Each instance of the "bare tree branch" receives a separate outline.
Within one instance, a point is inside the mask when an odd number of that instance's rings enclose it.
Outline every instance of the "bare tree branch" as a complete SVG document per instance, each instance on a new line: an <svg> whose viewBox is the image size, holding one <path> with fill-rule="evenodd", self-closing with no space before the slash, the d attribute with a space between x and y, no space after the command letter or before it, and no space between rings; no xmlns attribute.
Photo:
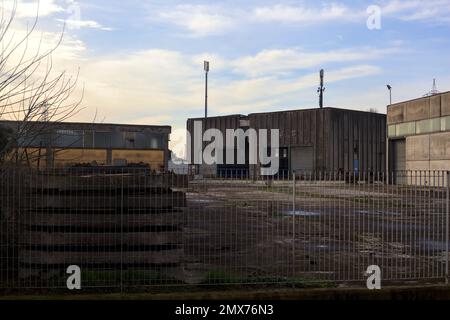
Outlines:
<svg viewBox="0 0 450 320"><path fill-rule="evenodd" d="M75 76L68 75L66 71L55 72L53 64L52 55L62 43L65 25L55 45L49 49L43 50L44 35L42 34L37 45L33 46L30 42L32 36L34 36L39 18L39 2L36 15L30 27L26 30L25 34L17 38L12 26L17 14L17 0L14 0L9 12L2 2L0 21L0 118L18 121L12 137L7 139L0 134L4 141L0 141L0 161L15 147L20 154L19 149L26 149L30 144L49 130L49 123L62 122L77 114L81 109L80 105L84 94L84 87L79 99L71 99L77 88L79 69ZM23 159L23 155L16 155L20 163ZM30 155L26 154L28 161Z"/></svg>

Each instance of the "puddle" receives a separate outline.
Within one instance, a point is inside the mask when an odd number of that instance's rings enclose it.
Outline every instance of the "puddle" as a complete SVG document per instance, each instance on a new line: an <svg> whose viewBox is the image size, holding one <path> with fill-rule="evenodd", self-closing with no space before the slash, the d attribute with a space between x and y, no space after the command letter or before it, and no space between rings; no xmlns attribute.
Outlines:
<svg viewBox="0 0 450 320"><path fill-rule="evenodd" d="M396 216L400 216L401 214L396 212L392 212L374 211L362 210L358 210L353 212L357 214L375 215L379 215Z"/></svg>
<svg viewBox="0 0 450 320"><path fill-rule="evenodd" d="M446 246L445 242L441 241L439 241L423 238L419 238L419 242L418 247L423 250L425 251L430 250L434 251L435 250L445 251L446 250Z"/></svg>
<svg viewBox="0 0 450 320"><path fill-rule="evenodd" d="M197 203L211 203L215 202L214 200L208 199L189 199L189 201Z"/></svg>
<svg viewBox="0 0 450 320"><path fill-rule="evenodd" d="M311 217L313 217L320 216L321 214L316 212L304 211L291 211L293 210L285 212L286 215L291 216Z"/></svg>

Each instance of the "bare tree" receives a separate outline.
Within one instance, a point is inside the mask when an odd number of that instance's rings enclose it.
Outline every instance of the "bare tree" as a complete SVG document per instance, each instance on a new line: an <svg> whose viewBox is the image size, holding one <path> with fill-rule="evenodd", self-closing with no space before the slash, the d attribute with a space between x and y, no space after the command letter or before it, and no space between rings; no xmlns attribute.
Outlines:
<svg viewBox="0 0 450 320"><path fill-rule="evenodd" d="M10 10L6 9L2 4L0 22L0 119L13 120L17 121L17 127L10 131L0 129L0 139L3 137L3 143L0 141L0 159L4 159L14 149L14 162L19 163L29 159L30 155L26 154L26 148L39 136L48 135L49 123L61 122L71 117L80 111L80 105L83 94L76 100L71 98L77 87L78 75L68 75L66 71L55 72L53 66L52 55L62 42L64 32L63 28L56 44L49 49L42 49L43 41L43 35L39 37L38 45L30 45L31 37L36 34L36 27L38 20L39 6L36 16L31 25L22 36L17 36L12 27L17 11L17 0L13 0Z"/></svg>

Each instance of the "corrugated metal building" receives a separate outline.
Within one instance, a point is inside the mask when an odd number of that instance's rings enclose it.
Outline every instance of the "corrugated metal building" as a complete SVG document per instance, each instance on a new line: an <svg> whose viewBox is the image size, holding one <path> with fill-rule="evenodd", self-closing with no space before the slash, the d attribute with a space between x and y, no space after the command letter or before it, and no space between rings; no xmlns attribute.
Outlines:
<svg viewBox="0 0 450 320"><path fill-rule="evenodd" d="M202 121L203 131L212 128L218 128L224 133L226 129L280 129L280 141L279 160L281 173L296 171L352 172L356 171L369 172L381 172L385 170L386 160L386 115L377 113L331 108L324 108L249 114L248 116L242 115L235 115L207 118L187 119L187 129L192 137L194 121ZM197 168L203 174L217 174L224 169L233 169L246 170L258 172L258 167L253 168L247 164L239 167L229 165L211 166L202 165ZM191 163L193 163L193 145L191 145Z"/></svg>
<svg viewBox="0 0 450 320"><path fill-rule="evenodd" d="M59 123L35 122L0 121L0 126L16 132L20 130L19 139L14 146L12 156L20 155L22 162L26 161L29 165L40 168L51 167L60 167L91 163L99 165L115 165L144 164L150 166L152 170L161 171L167 170L169 157L168 143L171 130L171 126L131 125L63 122Z"/></svg>

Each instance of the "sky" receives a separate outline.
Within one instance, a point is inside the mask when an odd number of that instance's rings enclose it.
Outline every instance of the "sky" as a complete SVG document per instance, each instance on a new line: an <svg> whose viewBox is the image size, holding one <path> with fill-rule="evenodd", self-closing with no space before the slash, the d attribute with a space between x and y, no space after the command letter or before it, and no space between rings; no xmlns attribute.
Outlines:
<svg viewBox="0 0 450 320"><path fill-rule="evenodd" d="M295 1L243 0L206 1L186 0L181 1L163 0L44 0L36 1L18 0L17 15L12 29L23 33L35 17L39 5L39 22L33 35L35 47L44 38L43 45L52 47L64 30L64 40L52 56L55 69L79 74L79 86L84 89L83 110L71 120L92 122L168 125L173 127L172 148L182 154L183 137L187 118L204 116L204 81L203 60L210 60L209 87L209 115L242 114L280 110L316 108L318 104L319 69L325 69L325 106L361 110L375 109L384 114L390 97L385 84L392 85L393 102L420 97L431 90L432 80L436 78L439 91L450 91L450 0ZM12 0L1 0L2 9L6 10Z"/></svg>

